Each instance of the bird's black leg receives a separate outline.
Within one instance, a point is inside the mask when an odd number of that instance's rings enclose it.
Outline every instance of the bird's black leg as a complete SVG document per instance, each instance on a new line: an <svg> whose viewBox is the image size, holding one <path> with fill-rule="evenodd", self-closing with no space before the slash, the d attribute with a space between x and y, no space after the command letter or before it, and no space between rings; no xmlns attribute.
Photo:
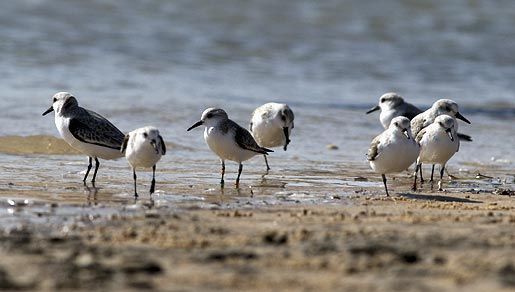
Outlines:
<svg viewBox="0 0 515 292"><path fill-rule="evenodd" d="M97 172L100 165L99 161L97 157L95 157L95 162L96 162L93 178L91 182L94 183L95 183Z"/></svg>
<svg viewBox="0 0 515 292"><path fill-rule="evenodd" d="M239 182L243 166L240 162L238 170L238 174L235 185L236 185L237 188L239 188Z"/></svg>
<svg viewBox="0 0 515 292"><path fill-rule="evenodd" d="M224 182L225 168L225 164L224 160L221 160L222 164L221 175L221 179L220 184L223 189L224 186Z"/></svg>
<svg viewBox="0 0 515 292"><path fill-rule="evenodd" d="M87 170L83 180L84 184L85 183L90 171L92 167L92 157L89 157L89 162Z"/></svg>
<svg viewBox="0 0 515 292"><path fill-rule="evenodd" d="M433 190L433 179L435 166L433 163L432 168L430 181L431 185L431 190Z"/></svg>
<svg viewBox="0 0 515 292"><path fill-rule="evenodd" d="M389 196L387 185L387 182L385 174L382 174L382 177L386 193L387 196Z"/></svg>
<svg viewBox="0 0 515 292"><path fill-rule="evenodd" d="M445 170L445 165L442 165L440 171L440 179L438 184L439 190L439 191L443 191L442 184L443 175Z"/></svg>
<svg viewBox="0 0 515 292"><path fill-rule="evenodd" d="M152 168L153 172L153 176L151 184L150 193L151 194L153 194L155 191L155 174L156 166L155 164Z"/></svg>
<svg viewBox="0 0 515 292"><path fill-rule="evenodd" d="M135 168L133 168L133 172L134 188L134 197L136 198L138 197L137 190L137 177Z"/></svg>
<svg viewBox="0 0 515 292"><path fill-rule="evenodd" d="M266 168L267 173L268 173L270 169L267 159L267 155L263 155L265 160L266 166L267 170Z"/></svg>

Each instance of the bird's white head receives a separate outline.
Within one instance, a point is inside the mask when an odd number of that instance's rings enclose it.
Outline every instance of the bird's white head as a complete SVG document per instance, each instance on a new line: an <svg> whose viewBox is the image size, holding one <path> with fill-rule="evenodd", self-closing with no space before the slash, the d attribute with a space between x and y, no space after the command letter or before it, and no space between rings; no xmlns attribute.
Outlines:
<svg viewBox="0 0 515 292"><path fill-rule="evenodd" d="M163 139L160 135L160 131L156 128L151 126L140 128L132 132L130 135L134 135L135 142L136 144L141 143L143 144L146 143L150 144L156 151L156 153L160 153L163 155L165 154L166 150Z"/></svg>
<svg viewBox="0 0 515 292"><path fill-rule="evenodd" d="M454 138L455 126L455 120L452 116L448 115L440 115L435 119L434 124L436 124L444 130L452 141L454 141L455 137Z"/></svg>
<svg viewBox="0 0 515 292"><path fill-rule="evenodd" d="M398 116L400 117L395 117L391 122L389 128L398 131L402 132L407 138L407 139L411 139L411 131L410 120L407 118L403 116Z"/></svg>
<svg viewBox="0 0 515 292"><path fill-rule="evenodd" d="M205 125L206 127L213 126L217 125L220 122L228 119L228 115L227 114L223 109L217 108L207 108L202 114L201 119L189 128L188 127L187 131L193 130L192 129L202 125Z"/></svg>
<svg viewBox="0 0 515 292"><path fill-rule="evenodd" d="M78 102L74 96L71 93L67 92L59 92L55 94L54 95L52 99L52 105L48 110L43 113L43 116L53 111L55 111L56 115L61 115L69 111L78 106Z"/></svg>
<svg viewBox="0 0 515 292"><path fill-rule="evenodd" d="M371 113L380 109L382 111L391 109L396 107L404 103L404 99L399 95L398 94L393 92L383 94L379 99L379 101L378 105L370 109L370 110L366 112L367 114Z"/></svg>
<svg viewBox="0 0 515 292"><path fill-rule="evenodd" d="M285 143L283 148L286 152L288 144L291 142L290 137L291 131L294 127L294 113L287 104L271 103L276 108L277 112L276 116L273 118L272 122L278 127L282 129L285 137Z"/></svg>
<svg viewBox="0 0 515 292"><path fill-rule="evenodd" d="M455 101L448 99L441 99L437 101L432 105L432 109L435 110L438 115L447 115L460 119L469 124L470 124L470 121L460 114L458 105Z"/></svg>

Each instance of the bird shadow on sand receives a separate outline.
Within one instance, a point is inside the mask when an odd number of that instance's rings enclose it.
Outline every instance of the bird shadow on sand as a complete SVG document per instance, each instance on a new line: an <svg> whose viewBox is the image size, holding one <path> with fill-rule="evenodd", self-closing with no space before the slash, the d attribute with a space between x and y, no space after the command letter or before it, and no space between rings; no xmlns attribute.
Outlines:
<svg viewBox="0 0 515 292"><path fill-rule="evenodd" d="M445 202L449 202L470 203L483 203L482 201L472 200L464 198L453 197L449 196L437 195L427 195L423 194L405 193L399 193L398 196L399 196L411 199L420 200L436 201Z"/></svg>

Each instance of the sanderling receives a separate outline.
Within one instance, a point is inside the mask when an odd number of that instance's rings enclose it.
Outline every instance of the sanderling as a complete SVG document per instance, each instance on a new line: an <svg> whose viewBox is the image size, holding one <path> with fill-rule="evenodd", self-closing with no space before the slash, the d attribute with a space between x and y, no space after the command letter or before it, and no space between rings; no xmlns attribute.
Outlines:
<svg viewBox="0 0 515 292"><path fill-rule="evenodd" d="M403 116L392 119L389 128L372 140L367 156L371 167L376 172L381 174L387 196L389 196L385 174L399 172L406 170L409 166L415 162L419 154L419 146L415 141L412 136L409 119Z"/></svg>
<svg viewBox="0 0 515 292"><path fill-rule="evenodd" d="M215 108L208 108L203 113L200 120L186 130L189 131L201 125L205 125L204 138L210 149L221 158L222 170L221 186L223 187L224 183L225 165L225 160L231 160L239 163L238 175L236 181L236 187L239 187L239 181L242 170L242 162L247 160L258 154L266 154L273 151L259 146L250 133L245 129L233 121L229 119L227 114L223 109Z"/></svg>
<svg viewBox="0 0 515 292"><path fill-rule="evenodd" d="M162 137L157 128L149 126L140 128L130 132L126 135L121 148L121 152L124 153L126 158L131 166L133 171L134 187L134 196L138 197L137 191L136 174L136 168L139 167L148 168L152 167L153 175L150 190L150 194L153 194L155 190L155 176L156 164L162 156L166 154L166 147Z"/></svg>
<svg viewBox="0 0 515 292"><path fill-rule="evenodd" d="M432 124L422 129L416 137L416 141L420 144L420 153L418 158L414 178L413 190L416 190L417 170L421 167L421 163L441 164L440 175L440 180L438 184L440 192L442 189L442 179L446 163L459 149L459 140L456 136L457 132L457 124L455 119L451 116L443 114L437 117ZM431 184L432 182L433 173L431 176Z"/></svg>
<svg viewBox="0 0 515 292"><path fill-rule="evenodd" d="M438 116L445 114L463 121L470 124L470 121L460 114L458 104L452 100L448 99L440 99L435 102L432 107L416 116L411 120L412 133L416 137L421 130L426 127L432 124ZM457 122L455 126L457 130Z"/></svg>
<svg viewBox="0 0 515 292"><path fill-rule="evenodd" d="M92 159L94 158L96 163L92 181L94 184L100 163L97 158L108 159L115 159L123 156L119 151L124 139L124 134L106 119L95 112L85 109L79 106L76 98L67 92L58 92L53 97L53 103L51 107L43 113L43 116L53 111L55 112L55 124L60 134L64 140L74 148L85 154L89 157L89 164L83 180L85 183L92 166Z"/></svg>
<svg viewBox="0 0 515 292"><path fill-rule="evenodd" d="M459 111L458 104L452 100L448 99L440 99L435 102L432 107L420 114L413 118L411 121L412 132L414 137L417 137L420 131L426 127L432 124L438 116L443 115L448 115L454 118L458 118L467 123L470 124L470 121L460 114ZM423 183L422 170L422 166L418 167L420 174L420 179ZM458 130L458 124L454 122L456 131Z"/></svg>
<svg viewBox="0 0 515 292"><path fill-rule="evenodd" d="M405 101L401 96L396 93L390 92L382 95L379 100L379 104L365 113L368 114L381 109L380 116L380 122L386 130L390 125L393 118L400 116L404 116L410 120L423 111L412 104Z"/></svg>
<svg viewBox="0 0 515 292"><path fill-rule="evenodd" d="M380 116L380 121L383 127L386 129L388 128L392 119L398 116L404 116L411 120L423 111L414 105L405 101L403 97L402 97L396 93L390 92L382 95L379 100L379 104L365 113L368 114L381 109ZM470 142L472 141L472 137L466 134L458 133L457 135L460 140Z"/></svg>
<svg viewBox="0 0 515 292"><path fill-rule="evenodd" d="M294 115L292 110L285 104L275 103L267 103L255 109L252 115L250 125L250 131L256 141L260 146L269 148L282 146L285 152L290 141L291 132L294 127ZM264 155L267 171L270 170L266 155Z"/></svg>

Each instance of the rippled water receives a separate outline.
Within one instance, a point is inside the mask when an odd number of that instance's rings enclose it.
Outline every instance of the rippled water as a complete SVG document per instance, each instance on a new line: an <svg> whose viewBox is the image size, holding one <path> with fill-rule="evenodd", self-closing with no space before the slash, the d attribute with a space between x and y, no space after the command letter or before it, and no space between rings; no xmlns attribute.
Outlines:
<svg viewBox="0 0 515 292"><path fill-rule="evenodd" d="M265 182L261 181L263 162L259 156L245 165L243 182L262 190L269 199L287 201L293 193L322 200L343 190L342 185L360 183L344 177L348 168L366 173L368 167L364 157L370 140L382 130L377 115L364 116L364 111L376 103L382 92L396 91L424 109L438 98L449 97L457 101L473 125L460 125L460 130L475 137L473 143L464 143L450 164L451 169L469 171L487 167L513 173L515 136L515 1L398 1L394 2L232 0L210 1L79 1L22 0L3 2L0 11L0 110L0 159L1 196L84 203L84 190L79 183L86 163L84 157L72 155L67 148L50 137L58 135L51 117L41 117L55 91L72 91L81 104L106 116L124 132L148 124L158 126L172 149L159 165L158 186L166 192L160 200L174 205L186 193L194 204L216 201L219 164L204 142L200 130L187 133L185 129L198 119L203 109L210 106L222 106L236 122L246 125L254 108L270 100L290 103L296 115L296 125L288 152L278 150L270 159L273 170ZM99 199L117 203L130 199L131 179L125 160L101 162ZM228 176L233 179L237 166L230 164ZM336 151L327 150L326 145L331 143L340 146ZM251 196L247 189L243 197Z"/></svg>

